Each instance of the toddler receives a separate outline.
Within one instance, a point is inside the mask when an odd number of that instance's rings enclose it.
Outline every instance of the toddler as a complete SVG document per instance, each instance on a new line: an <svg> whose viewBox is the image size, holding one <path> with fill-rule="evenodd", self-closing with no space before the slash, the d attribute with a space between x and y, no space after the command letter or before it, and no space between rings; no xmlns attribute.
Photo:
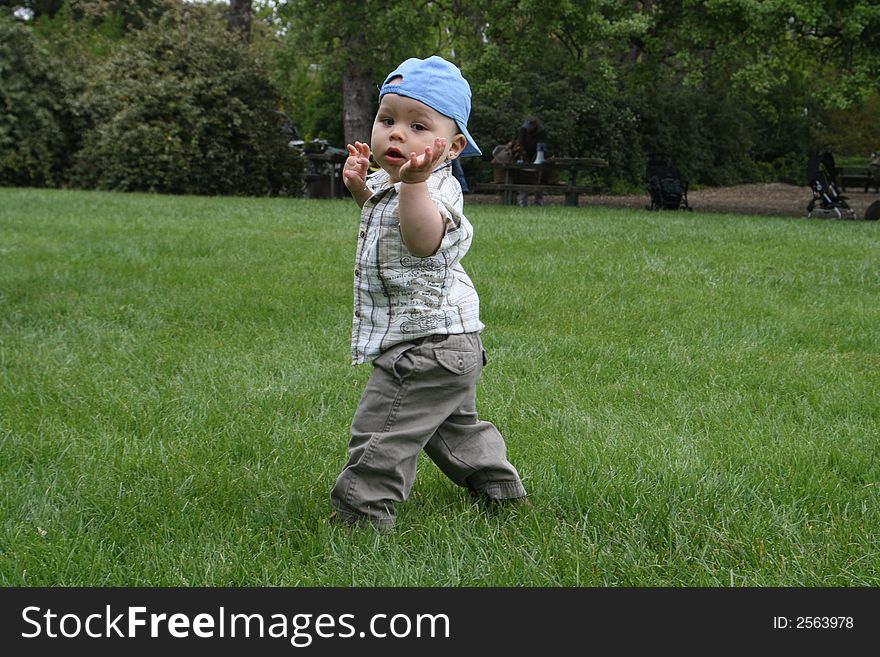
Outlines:
<svg viewBox="0 0 880 657"><path fill-rule="evenodd" d="M456 66L437 56L426 59L408 59L388 75L380 91L380 102L373 126L370 145L359 142L347 145L349 156L343 168L343 181L362 210L354 274L354 311L351 348L354 365L372 361L373 370L351 424L348 461L332 489L333 520L391 530L396 522L395 505L408 497L415 478L418 455L422 449L453 482L468 489L475 499L492 504L514 501L527 504L526 492L515 468L507 461L505 441L494 425L477 417L476 386L486 360L480 337L479 299L473 284L460 263L472 241L472 226L463 214L462 190L451 170L455 158L482 154L466 128L471 106L471 89ZM381 170L368 176L371 155Z"/></svg>

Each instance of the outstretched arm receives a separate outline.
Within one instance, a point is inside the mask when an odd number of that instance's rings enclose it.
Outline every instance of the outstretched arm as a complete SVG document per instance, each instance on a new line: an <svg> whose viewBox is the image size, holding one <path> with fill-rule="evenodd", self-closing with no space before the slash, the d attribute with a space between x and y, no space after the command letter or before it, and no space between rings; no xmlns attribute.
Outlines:
<svg viewBox="0 0 880 657"><path fill-rule="evenodd" d="M343 168L343 181L360 207L373 195L366 185L366 179L371 151L366 143L356 141L354 145L348 143L347 147L349 154Z"/></svg>
<svg viewBox="0 0 880 657"><path fill-rule="evenodd" d="M446 142L444 138L437 137L432 146L427 147L422 155L411 154L410 160L401 167L399 174L401 182L399 207L401 236L409 251L418 257L426 257L434 254L440 246L445 232L445 227L443 217L429 194L427 180L443 156Z"/></svg>

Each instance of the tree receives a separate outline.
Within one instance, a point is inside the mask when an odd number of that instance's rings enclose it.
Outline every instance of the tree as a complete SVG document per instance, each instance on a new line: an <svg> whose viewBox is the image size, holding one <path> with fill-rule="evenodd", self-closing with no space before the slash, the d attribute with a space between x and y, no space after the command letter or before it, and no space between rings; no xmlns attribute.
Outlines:
<svg viewBox="0 0 880 657"><path fill-rule="evenodd" d="M34 20L44 16L51 16L58 12L64 4L66 0L0 0L0 13L10 15L14 15L26 20Z"/></svg>
<svg viewBox="0 0 880 657"><path fill-rule="evenodd" d="M554 155L593 156L606 158L610 165L606 174L628 179L635 176L640 157L636 118L623 95L618 63L629 49L629 40L644 33L648 22L627 2L551 2L547 0L481 0L469 3L454 25L454 46L464 62L464 70L475 92L472 130L486 152L491 152L493 146L511 140L524 119L530 115L537 115L548 128L549 150Z"/></svg>
<svg viewBox="0 0 880 657"><path fill-rule="evenodd" d="M266 100L254 123L267 127L264 109L283 99L283 107L306 137L323 136L335 144L369 139L379 83L402 59L440 54L460 65L475 94L469 128L485 152L511 139L524 117L537 113L548 126L553 153L603 156L611 164L603 174L605 186L640 185L647 150L669 151L698 184L723 184L766 178L800 179L803 158L814 142L852 150L875 133L858 128L875 106L880 88L880 5L874 0L379 0L231 0L229 6L168 0L0 0L0 17L22 29L4 37L1 86L8 110L0 118L6 180L43 185L62 184L66 158L87 137L88 151L119 174L128 164L110 155L115 144L143 149L131 159L151 167L176 162L151 184L154 188L233 189L235 172L233 127L251 120L236 100L249 94ZM208 167L222 186L176 174L189 158L205 158L205 144L216 138L229 172ZM197 42L180 26L169 28L179 43L170 45L154 25L183 15L211 18L212 42L199 27ZM152 178L128 171L122 178L95 178L103 170L80 158L79 183L125 188ZM199 81L230 96L227 106L210 94L195 91ZM223 67L240 66L252 73L252 87ZM148 56L144 33L167 47ZM188 46L198 55L191 68L170 66L185 60ZM212 52L218 68L207 70L206 53ZM473 160L464 162L469 175L480 172ZM272 63L269 73L256 63L261 56ZM164 121L178 132L160 134ZM242 32L243 39L229 39L229 30ZM259 141L245 138L244 153ZM147 94L163 100L149 108Z"/></svg>
<svg viewBox="0 0 880 657"><path fill-rule="evenodd" d="M37 23L40 19L51 18L66 10L75 20L101 23L111 15L116 16L125 29L140 28L147 22L158 19L163 13L174 9L180 5L181 0L0 0L0 13L12 14L28 22Z"/></svg>
<svg viewBox="0 0 880 657"><path fill-rule="evenodd" d="M252 0L230 0L230 5L227 26L230 32L238 34L244 41L249 42L251 33L251 27L253 16Z"/></svg>
<svg viewBox="0 0 880 657"><path fill-rule="evenodd" d="M449 41L444 27L442 3L434 2L415 3L398 0L366 0L354 3L343 0L291 0L278 8L278 19L287 31L288 50L287 65L313 80L315 68L325 78L339 81L334 93L341 95L343 139L346 143L369 140L377 98L377 86L388 72L405 58L414 56L425 57L435 54L448 54ZM324 97L320 102L334 102Z"/></svg>
<svg viewBox="0 0 880 657"><path fill-rule="evenodd" d="M757 176L756 164L768 177L799 180L816 121L831 108L857 108L880 86L880 6L870 0L844 0L832 3L815 0L710 0L698 3L680 0L649 3L644 8L652 23L643 38L634 41L632 89L643 88L652 100L638 112L643 116L653 110L664 111L679 121L694 113L702 119L680 134L677 146L708 175L704 183L735 182ZM665 130L654 121L642 130L646 140L655 140L672 124L662 120ZM699 140L683 145L695 132L710 124L714 129Z"/></svg>
<svg viewBox="0 0 880 657"><path fill-rule="evenodd" d="M299 71L285 83L292 105L326 131L334 120L344 124L346 141L367 136L379 78L404 57L444 54L459 62L474 89L473 131L482 145L507 142L525 116L536 113L548 123L555 153L598 155L609 160L605 184L621 180L635 185L642 179L645 152L661 148L693 166L694 182L730 184L762 176L792 175L791 163L798 161L809 147L811 124L831 107L855 107L877 87L880 76L880 6L874 0L662 0L438 0L421 4L390 0L355 3L291 0L280 10L287 26L288 71Z"/></svg>

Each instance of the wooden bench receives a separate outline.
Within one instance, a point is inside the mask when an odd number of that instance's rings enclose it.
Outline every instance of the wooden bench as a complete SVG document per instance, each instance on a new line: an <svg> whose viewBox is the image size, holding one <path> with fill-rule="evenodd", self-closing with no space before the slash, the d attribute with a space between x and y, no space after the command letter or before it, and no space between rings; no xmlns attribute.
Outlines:
<svg viewBox="0 0 880 657"><path fill-rule="evenodd" d="M579 172L593 172L607 166L607 160L596 158L558 158L554 157L540 163L510 162L490 162L495 178L495 182L476 185L475 189L501 194L501 203L512 205L516 203L518 192L532 193L543 192L554 194L565 194L565 206L577 206L580 194L596 193L597 187L576 184ZM566 182L557 182L562 177L568 177Z"/></svg>
<svg viewBox="0 0 880 657"><path fill-rule="evenodd" d="M564 205L569 206L578 206L579 194L596 194L600 189L596 186L569 185L564 183L552 184L529 184L507 183L483 183L475 185L475 191L486 193L500 193L503 203L514 194L519 192L528 193L542 192L552 194L564 194L565 198Z"/></svg>
<svg viewBox="0 0 880 657"><path fill-rule="evenodd" d="M848 187L861 188L867 193L870 187L874 187L875 191L880 192L880 183L871 175L867 173L852 173L841 170L838 174L838 182L842 191L846 191Z"/></svg>

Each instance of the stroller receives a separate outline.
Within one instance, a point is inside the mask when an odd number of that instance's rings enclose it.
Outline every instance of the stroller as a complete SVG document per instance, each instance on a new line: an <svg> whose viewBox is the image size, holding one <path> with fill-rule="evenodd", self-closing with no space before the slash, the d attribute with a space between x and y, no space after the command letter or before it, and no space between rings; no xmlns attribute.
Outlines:
<svg viewBox="0 0 880 657"><path fill-rule="evenodd" d="M869 179L865 187L865 193L867 193L870 187L873 186L876 192L880 192L880 152L872 152L871 155L868 170Z"/></svg>
<svg viewBox="0 0 880 657"><path fill-rule="evenodd" d="M672 164L670 159L663 153L648 153L645 177L645 181L651 202L645 209L652 210L676 210L683 209L692 211L687 199L688 182L684 180L679 172Z"/></svg>
<svg viewBox="0 0 880 657"><path fill-rule="evenodd" d="M814 196L807 205L807 217L813 217L840 219L856 219L855 213L848 204L845 197L838 192L838 173L832 153L828 150L815 154L809 159L807 171L808 182Z"/></svg>

